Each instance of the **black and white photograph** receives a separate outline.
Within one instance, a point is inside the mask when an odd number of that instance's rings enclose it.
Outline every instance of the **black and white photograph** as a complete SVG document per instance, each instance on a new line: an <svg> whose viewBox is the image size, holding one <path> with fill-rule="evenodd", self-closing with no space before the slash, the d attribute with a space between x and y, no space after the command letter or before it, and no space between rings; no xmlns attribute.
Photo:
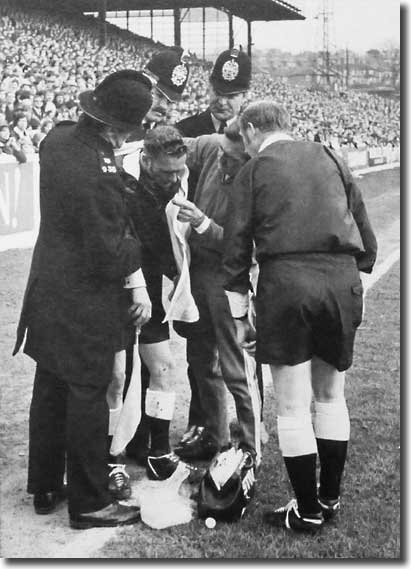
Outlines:
<svg viewBox="0 0 411 569"><path fill-rule="evenodd" d="M0 557L4 560L88 560L298 562L314 560L395 561L405 559L402 474L400 360L400 230L401 78L409 6L393 0L0 0Z"/></svg>

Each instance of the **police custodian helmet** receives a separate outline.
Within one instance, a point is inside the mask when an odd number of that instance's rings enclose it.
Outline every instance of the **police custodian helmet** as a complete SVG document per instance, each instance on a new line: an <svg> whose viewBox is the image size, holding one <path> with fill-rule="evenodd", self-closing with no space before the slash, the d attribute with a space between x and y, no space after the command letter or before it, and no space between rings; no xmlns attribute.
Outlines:
<svg viewBox="0 0 411 569"><path fill-rule="evenodd" d="M219 95L232 95L244 92L248 90L250 86L251 76L251 61L247 54L237 48L223 51L218 57L214 65L210 78L210 82L215 92Z"/></svg>
<svg viewBox="0 0 411 569"><path fill-rule="evenodd" d="M151 91L152 83L148 77L142 73L134 70L125 69L110 74L93 90L82 92L79 96L80 105L85 114L102 123L124 130L132 130L139 127L144 117L152 105L152 96Z"/></svg>
<svg viewBox="0 0 411 569"><path fill-rule="evenodd" d="M177 46L155 53L145 67L144 71L154 83L156 88L171 102L176 102L180 100L188 80L189 74L189 67L185 59L183 49Z"/></svg>

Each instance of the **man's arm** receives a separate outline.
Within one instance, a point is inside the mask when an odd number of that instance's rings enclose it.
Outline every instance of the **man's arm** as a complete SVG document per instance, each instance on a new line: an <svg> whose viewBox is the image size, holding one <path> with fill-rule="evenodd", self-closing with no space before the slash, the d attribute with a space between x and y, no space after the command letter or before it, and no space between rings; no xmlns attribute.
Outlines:
<svg viewBox="0 0 411 569"><path fill-rule="evenodd" d="M346 163L342 160L328 147L324 146L325 151L333 159L336 164L346 191L348 206L358 227L365 251L357 255L356 258L358 269L363 272L371 273L376 260L377 250L378 249L376 237L370 223L365 205L359 188L354 179L350 169Z"/></svg>
<svg viewBox="0 0 411 569"><path fill-rule="evenodd" d="M248 292L251 288L249 274L252 261L253 242L252 225L253 195L253 164L247 163L240 171L233 183L229 193L229 203L228 208L229 214L224 228L223 259L224 285L233 317L240 318L246 315L248 308Z"/></svg>
<svg viewBox="0 0 411 569"><path fill-rule="evenodd" d="M357 255L356 258L358 269L363 272L370 273L372 272L376 259L378 247L376 237L370 223L365 204L363 200L361 192L350 171L348 188L349 206L359 230L363 243L365 251Z"/></svg>

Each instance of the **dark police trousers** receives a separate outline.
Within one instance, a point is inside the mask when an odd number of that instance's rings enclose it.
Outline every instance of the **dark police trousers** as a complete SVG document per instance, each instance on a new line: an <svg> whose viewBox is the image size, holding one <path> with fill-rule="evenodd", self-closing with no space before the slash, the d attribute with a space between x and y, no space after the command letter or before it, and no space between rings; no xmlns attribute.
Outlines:
<svg viewBox="0 0 411 569"><path fill-rule="evenodd" d="M45 492L60 489L63 484L65 466L67 460L68 505L69 513L74 514L95 511L105 507L112 502L108 489L107 438L109 413L106 398L107 386L103 381L101 386L86 386L64 382L54 375L38 365L35 375L29 422L29 464L27 489L29 493Z"/></svg>

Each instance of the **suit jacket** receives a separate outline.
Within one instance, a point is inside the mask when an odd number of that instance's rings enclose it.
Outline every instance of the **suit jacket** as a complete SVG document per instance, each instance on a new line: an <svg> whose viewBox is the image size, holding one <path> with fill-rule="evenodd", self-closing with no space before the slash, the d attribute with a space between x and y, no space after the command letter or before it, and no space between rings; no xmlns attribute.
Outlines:
<svg viewBox="0 0 411 569"><path fill-rule="evenodd" d="M256 259L261 265L265 260L281 255L319 253L339 254L344 253L356 257L360 269L370 273L376 258L377 245L359 189L352 179L349 187L345 186L338 166L322 145L317 143L291 140L279 140L269 145L243 166L235 179L230 197L230 213L224 231L224 268L226 275L225 289L245 294L249 287L249 271L254 240L256 247Z"/></svg>
<svg viewBox="0 0 411 569"><path fill-rule="evenodd" d="M127 230L127 222L124 184L117 170L111 145L81 119L78 124L61 123L50 132L40 146L40 194L41 222L22 310L14 353L20 348L27 330L24 351L43 367L67 382L87 384L109 383L116 346L119 340L128 302L127 292L123 288L123 278L141 267L140 241Z"/></svg>
<svg viewBox="0 0 411 569"><path fill-rule="evenodd" d="M186 118L179 122L175 125L184 137L196 138L202 135L212 134L216 133L214 124L211 117L211 112L208 107L204 112ZM190 170L190 175L188 185L188 199L193 200L198 180L198 174L194 171Z"/></svg>
<svg viewBox="0 0 411 569"><path fill-rule="evenodd" d="M180 121L175 125L179 130L183 136L188 137L194 138L206 134L212 134L216 132L211 116L211 112L209 108L203 112L186 118Z"/></svg>

